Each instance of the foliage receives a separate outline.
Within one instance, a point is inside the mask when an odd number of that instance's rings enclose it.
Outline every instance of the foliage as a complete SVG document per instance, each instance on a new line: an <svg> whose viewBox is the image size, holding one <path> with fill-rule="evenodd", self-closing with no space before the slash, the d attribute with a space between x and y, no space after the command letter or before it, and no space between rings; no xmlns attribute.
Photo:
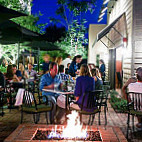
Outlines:
<svg viewBox="0 0 142 142"><path fill-rule="evenodd" d="M0 55L1 53L0 58L3 57L10 63L15 64L18 57L18 44L15 44L11 45L6 45L2 46L1 44L0 49ZM20 48L20 54L24 49L23 47L21 50Z"/></svg>
<svg viewBox="0 0 142 142"><path fill-rule="evenodd" d="M61 41L61 37L65 37L66 33L66 31L65 27L61 26L63 27L58 27L58 26L54 24L50 24L46 29L46 31L44 35L47 37L47 41L52 42L53 42L53 43L57 41Z"/></svg>
<svg viewBox="0 0 142 142"><path fill-rule="evenodd" d="M76 20L74 20L72 25L71 25L69 30L68 30L65 38L62 38L62 41L60 42L55 43L62 49L68 53L72 56L74 56L78 54L82 55L84 59L85 57L86 59L87 54L87 50L85 46L88 42L88 39L85 38L86 29L85 28L84 23L86 23L86 22L84 19L81 24Z"/></svg>
<svg viewBox="0 0 142 142"><path fill-rule="evenodd" d="M59 46L68 53L72 54L70 55L73 56L79 54L83 55L84 58L86 58L87 54L87 50L84 45L87 45L88 41L85 37L86 32L85 23L88 22L84 19L81 18L84 16L81 16L87 12L87 11L93 9L94 6L95 8L95 2L96 0L85 1L69 0L58 0L57 5L58 3L58 8L56 12L56 13L62 20L51 17L49 18L50 20L51 21L55 23L59 23L66 27L66 28L68 31L66 37L67 38L62 38L62 41L59 43L57 43L58 45ZM92 8L90 9L89 9L91 4Z"/></svg>
<svg viewBox="0 0 142 142"><path fill-rule="evenodd" d="M127 111L127 100L120 98L118 98L118 92L117 92L113 90L110 92L110 98L111 96L110 101L110 102L113 108L118 112L123 112Z"/></svg>
<svg viewBox="0 0 142 142"><path fill-rule="evenodd" d="M43 30L41 29L46 25L44 24L36 25L36 24L39 19L38 15L37 16L31 15L31 12L32 0L0 0L0 4L11 9L22 12L28 14L28 16L24 16L16 18L13 18L12 21L14 21L14 22L19 24L24 27L35 32L39 32ZM11 63L15 63L17 59L18 55L18 45L16 44L14 45L4 45L1 47L0 48L1 52L3 57ZM20 52L24 51L22 50L24 49L20 49ZM42 14L40 13L38 14L40 15Z"/></svg>
<svg viewBox="0 0 142 142"><path fill-rule="evenodd" d="M0 70L2 73L6 73L7 72L7 68L2 66L1 64L0 66Z"/></svg>

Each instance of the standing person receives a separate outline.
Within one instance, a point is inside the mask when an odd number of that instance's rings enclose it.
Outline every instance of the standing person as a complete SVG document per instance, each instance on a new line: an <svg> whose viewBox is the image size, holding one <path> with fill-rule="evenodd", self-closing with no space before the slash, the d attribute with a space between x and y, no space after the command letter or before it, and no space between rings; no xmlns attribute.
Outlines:
<svg viewBox="0 0 142 142"><path fill-rule="evenodd" d="M51 92L46 92L41 89L50 89L52 90L56 88L54 87L58 88L62 86L62 82L60 76L56 73L58 73L58 67L57 63L53 62L51 62L49 66L49 72L45 74L41 77L40 84L40 89L42 92L42 96L47 96L49 100L52 100L54 104L53 110L52 117L53 120L51 121L54 121L54 117L56 113L56 100L59 95Z"/></svg>
<svg viewBox="0 0 142 142"><path fill-rule="evenodd" d="M55 61L59 67L62 63L62 57L56 57L56 60Z"/></svg>
<svg viewBox="0 0 142 142"><path fill-rule="evenodd" d="M82 64L80 70L80 76L76 79L76 83L75 90L74 94L76 98L76 103L71 104L70 107L77 109L80 109L84 93L89 91L93 91L95 88L95 83L94 78L92 78L89 72L89 69L87 65L86 64ZM85 105L87 102L87 100L84 101L86 101Z"/></svg>
<svg viewBox="0 0 142 142"><path fill-rule="evenodd" d="M69 68L69 74L73 77L74 77L79 74L78 69L79 68L78 65L82 60L82 56L80 55L78 55L74 57L72 62L71 63L70 67Z"/></svg>
<svg viewBox="0 0 142 142"><path fill-rule="evenodd" d="M100 63L100 67L99 70L101 74L101 77L104 83L105 80L105 65L103 60L101 58L99 62Z"/></svg>
<svg viewBox="0 0 142 142"><path fill-rule="evenodd" d="M67 59L66 57L62 62L62 66L63 64L65 68L69 68L67 67L68 63L71 63L72 62L71 57L68 53Z"/></svg>
<svg viewBox="0 0 142 142"><path fill-rule="evenodd" d="M51 62L50 61L50 57L47 53L46 56L45 54L43 58L44 60L43 64L42 62L42 66L43 74L45 74L49 69L49 65Z"/></svg>

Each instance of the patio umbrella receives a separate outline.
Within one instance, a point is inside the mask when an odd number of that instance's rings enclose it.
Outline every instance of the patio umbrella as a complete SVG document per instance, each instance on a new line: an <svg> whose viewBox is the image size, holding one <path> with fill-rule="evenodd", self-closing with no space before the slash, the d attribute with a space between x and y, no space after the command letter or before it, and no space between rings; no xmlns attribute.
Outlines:
<svg viewBox="0 0 142 142"><path fill-rule="evenodd" d="M50 42L44 41L33 41L24 45L27 46L28 46L35 50L38 50L39 49L43 51L48 51L61 50L59 47L54 44Z"/></svg>
<svg viewBox="0 0 142 142"><path fill-rule="evenodd" d="M27 29L12 21L8 20L2 23L0 23L0 44L8 44L21 43L27 41L39 40L40 34L37 33Z"/></svg>
<svg viewBox="0 0 142 142"><path fill-rule="evenodd" d="M23 13L18 12L14 10L7 8L1 5L0 6L0 23L1 23L9 19L22 16L29 16Z"/></svg>

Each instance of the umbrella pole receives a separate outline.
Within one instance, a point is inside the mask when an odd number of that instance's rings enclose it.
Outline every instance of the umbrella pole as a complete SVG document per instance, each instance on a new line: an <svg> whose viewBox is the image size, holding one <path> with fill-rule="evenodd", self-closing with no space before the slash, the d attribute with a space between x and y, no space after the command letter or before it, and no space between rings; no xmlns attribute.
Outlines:
<svg viewBox="0 0 142 142"><path fill-rule="evenodd" d="M20 48L20 42L18 42L18 60L17 58L18 70L19 68L19 60Z"/></svg>
<svg viewBox="0 0 142 142"><path fill-rule="evenodd" d="M40 48L38 46L38 56L37 60L38 64L38 74L39 72L40 65L39 60L40 52Z"/></svg>

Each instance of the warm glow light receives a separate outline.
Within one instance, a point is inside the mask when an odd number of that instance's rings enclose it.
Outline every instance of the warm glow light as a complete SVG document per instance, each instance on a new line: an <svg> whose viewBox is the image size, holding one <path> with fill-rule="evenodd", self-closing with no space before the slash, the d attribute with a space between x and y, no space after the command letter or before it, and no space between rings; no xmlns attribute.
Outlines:
<svg viewBox="0 0 142 142"><path fill-rule="evenodd" d="M101 18L106 14L104 13L100 13L102 14L98 17Z"/></svg>
<svg viewBox="0 0 142 142"><path fill-rule="evenodd" d="M103 20L103 18L101 18L97 21L99 22Z"/></svg>
<svg viewBox="0 0 142 142"><path fill-rule="evenodd" d="M102 9L101 13L104 13L108 8L109 7L104 7L106 8Z"/></svg>
<svg viewBox="0 0 142 142"><path fill-rule="evenodd" d="M103 3L104 5L108 3L110 0L105 0Z"/></svg>
<svg viewBox="0 0 142 142"><path fill-rule="evenodd" d="M56 125L54 130L52 130L52 131L48 137L49 138L58 137L64 138L66 139L81 138L87 138L87 126L84 130L82 127L82 123L81 125L79 114L75 111L72 111L72 113L66 116L68 117L67 123L67 127L65 129L63 126L63 131L61 135L59 136L58 135L56 132L57 128L57 127Z"/></svg>

